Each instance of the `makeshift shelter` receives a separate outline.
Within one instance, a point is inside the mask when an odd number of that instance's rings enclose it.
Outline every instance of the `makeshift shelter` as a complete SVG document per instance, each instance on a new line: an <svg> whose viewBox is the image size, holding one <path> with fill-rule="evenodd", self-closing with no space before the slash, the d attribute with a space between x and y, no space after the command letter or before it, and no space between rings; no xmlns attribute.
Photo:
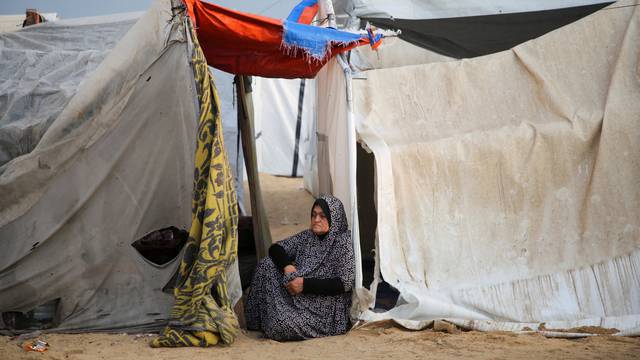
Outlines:
<svg viewBox="0 0 640 360"><path fill-rule="evenodd" d="M102 40L77 46L70 23L59 24L71 37L60 36L62 56L89 57L75 68L56 69L55 64L36 60L47 55L20 43L56 25L46 24L1 37L0 60L13 66L2 74L6 84L31 83L31 93L60 96L36 104L42 109L37 123L12 116L3 119L10 143L0 176L0 311L27 311L52 302L58 330L156 329L172 321L160 344L210 345L220 339L206 335L194 338L174 330L195 324L227 342L232 336L230 316L219 322L207 314L225 315L239 294L233 265L234 199L225 187L218 198L225 205L212 211L202 207L209 184L192 180L206 178L201 155L214 148L220 187L229 185L229 175L212 133L219 134L219 110L203 62L240 75L308 78L317 75L318 189L340 196L351 215L353 236L375 229L376 278L368 290L359 267L355 315L363 320L391 319L417 329L432 320L445 318L469 328L519 330L545 322L550 329L596 324L634 333L640 324L639 224L640 208L637 123L639 18L636 2L619 2L574 23L506 51L474 59L454 61L407 46L417 57L391 60L366 56L373 69L354 76L345 56L331 61L331 56L380 39L326 29L311 29L300 24L305 8L286 22L252 16L193 0L187 0L187 11L198 32L196 41L181 8L161 0L135 24L113 20L113 34L85 23L75 30ZM132 242L171 224L201 234L215 222L205 220L214 213L226 220L217 233L222 256L196 262L192 240L169 262L153 263L132 248ZM371 311L379 275L400 291L400 300L392 310L381 314ZM241 122L251 114L246 81L240 76L237 86ZM375 168L358 168L356 139L375 156ZM212 275L201 287L191 285L190 266ZM364 207L360 193L370 185L370 218L357 217ZM58 78L72 80L67 90L41 91ZM43 65L44 80L22 81L37 73L35 63ZM208 294L213 288L222 298L223 310ZM229 23L249 29L244 38ZM358 172L375 181L357 183ZM12 101L8 106L32 108ZM214 238L199 237L202 245ZM354 242L359 257L361 242Z"/></svg>
<svg viewBox="0 0 640 360"><path fill-rule="evenodd" d="M408 327L419 328L442 317L468 328L513 330L536 329L543 321L547 328L569 328L588 325L616 328L627 334L638 333L640 325L640 186L638 104L640 85L637 75L640 38L640 12L637 1L620 1L591 15L506 51L471 59L375 69L355 75L339 58L329 63L318 75L318 166L320 192L328 191L341 198L351 213L354 238L366 231L375 235L376 279L368 291L360 273L357 281L360 319L368 320L393 319ZM380 275L401 293L394 309L381 313L371 311ZM362 169L364 153L369 150L375 158L372 169ZM362 197L370 197L376 211L372 211ZM356 155L356 139L365 150ZM363 239L357 249L372 239ZM363 196L365 187L372 190Z"/></svg>
<svg viewBox="0 0 640 360"><path fill-rule="evenodd" d="M173 300L172 294L161 291L176 271L179 256L167 263L155 264L147 260L130 245L133 241L152 231L169 226L188 228L190 220L190 199L192 195L194 141L196 128L196 96L188 53L188 42L181 24L172 20L168 2L158 2L138 20L139 15L62 21L42 24L0 37L3 84L3 154L10 154L3 162L0 189L0 310L26 312L46 303L55 302L53 323L59 330L106 329L156 329L165 322Z"/></svg>
<svg viewBox="0 0 640 360"><path fill-rule="evenodd" d="M169 1L159 1L144 15L139 13L67 20L37 25L14 33L0 35L0 60L2 75L0 110L0 240L3 251L0 257L0 312L29 312L35 309L41 326L55 326L57 330L124 329L128 331L157 329L166 323L173 300L171 287L183 252L182 243L167 251L178 253L160 263L155 263L132 247L132 243L153 231L171 226L189 230L198 108L189 52L192 47L183 24L171 14ZM237 264L229 267L229 293L235 303L241 295Z"/></svg>
<svg viewBox="0 0 640 360"><path fill-rule="evenodd" d="M185 5L158 0L145 15L117 16L39 24L14 33L0 35L1 106L0 229L0 310L3 316L17 311L48 316L38 327L55 327L57 331L110 330L153 330L169 324L156 346L211 345L219 341L232 342L234 324L229 310L241 294L236 264L237 204L222 138L219 102L204 57L218 58L215 47L220 45L203 35L195 35L193 21L199 30L212 30L196 17L226 15L240 22L264 22L272 31L279 22L187 1ZM269 53L277 58L285 56L289 67L272 64L268 72L279 77L312 76L333 54L370 42L360 35L331 30L311 30L294 20L288 20L289 48L280 54L269 47ZM173 256L157 262L134 249L138 239L140 247L166 235L172 239L165 242ZM250 110L243 98L239 111L245 120ZM238 99L246 96L242 79L238 85ZM184 241L183 233L169 226L190 230L188 240ZM234 45L225 44L220 51L230 51ZM310 44L305 33L316 36ZM241 66L232 70L246 74Z"/></svg>

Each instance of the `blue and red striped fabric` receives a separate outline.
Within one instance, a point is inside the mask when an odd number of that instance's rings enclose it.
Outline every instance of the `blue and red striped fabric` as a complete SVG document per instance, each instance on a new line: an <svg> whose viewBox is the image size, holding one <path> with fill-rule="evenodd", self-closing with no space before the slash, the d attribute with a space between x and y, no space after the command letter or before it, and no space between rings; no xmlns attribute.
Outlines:
<svg viewBox="0 0 640 360"><path fill-rule="evenodd" d="M368 27L367 32L367 33L369 41L371 48L375 50L376 49L381 45L383 36L381 35L383 34L374 34L372 29Z"/></svg>
<svg viewBox="0 0 640 360"><path fill-rule="evenodd" d="M312 20L318 12L318 0L303 0L292 10L286 20L288 21L305 24L310 24Z"/></svg>

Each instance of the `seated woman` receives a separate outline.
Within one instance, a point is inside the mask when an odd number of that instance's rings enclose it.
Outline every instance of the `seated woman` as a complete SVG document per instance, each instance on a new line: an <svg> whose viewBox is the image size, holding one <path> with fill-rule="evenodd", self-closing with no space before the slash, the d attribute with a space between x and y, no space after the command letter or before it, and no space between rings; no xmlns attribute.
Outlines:
<svg viewBox="0 0 640 360"><path fill-rule="evenodd" d="M269 250L269 256L259 262L252 281L245 309L247 328L251 330L262 330L268 338L281 341L286 340L296 340L343 334L349 330L350 326L349 312L351 304L351 292L354 280L354 254L343 205L337 198L330 196L322 196L315 201L312 208L310 229L274 244Z"/></svg>

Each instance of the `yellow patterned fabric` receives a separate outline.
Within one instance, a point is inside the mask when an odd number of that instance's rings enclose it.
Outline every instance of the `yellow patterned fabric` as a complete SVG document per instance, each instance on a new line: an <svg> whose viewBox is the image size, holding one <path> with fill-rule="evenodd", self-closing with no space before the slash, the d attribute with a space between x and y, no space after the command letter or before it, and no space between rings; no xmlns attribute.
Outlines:
<svg viewBox="0 0 640 360"><path fill-rule="evenodd" d="M200 107L199 123L195 161L194 189L192 204L192 223L184 255L179 268L178 280L174 291L175 303L171 311L169 323L160 336L151 342L151 347L212 346L219 343L230 344L236 339L239 327L227 289L226 267L237 257L237 236L238 208L232 175L223 144L223 138L218 97L205 59L192 26L189 21L189 30L194 43L193 61L194 73Z"/></svg>

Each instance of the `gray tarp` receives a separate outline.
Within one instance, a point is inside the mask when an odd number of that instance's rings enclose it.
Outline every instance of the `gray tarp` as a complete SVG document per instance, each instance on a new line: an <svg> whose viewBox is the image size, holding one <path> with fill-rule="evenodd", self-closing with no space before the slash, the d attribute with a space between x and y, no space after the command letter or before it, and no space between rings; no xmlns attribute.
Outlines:
<svg viewBox="0 0 640 360"><path fill-rule="evenodd" d="M130 14L97 19L93 18L65 22L61 24L49 23L29 27L17 32L0 35L0 166L16 157L30 152L67 103L76 92L81 81L87 78L87 74L93 72L115 45L136 21L140 14Z"/></svg>
<svg viewBox="0 0 640 360"><path fill-rule="evenodd" d="M0 178L0 311L28 311L48 301L61 299L55 319L60 329L151 328L164 323L174 297L161 291L175 272L180 257L162 266L151 264L131 246L132 242L154 230L172 225L187 229L190 223L197 102L190 63L190 46L179 16L172 20L170 2L161 0L157 2L114 47L119 32L127 31L124 23L60 26L61 32L52 31L46 36L39 33L54 26L47 24L32 28L44 42L68 43L69 65L64 60L65 51L60 54L59 77L54 72L43 80L33 80L34 86L63 87L52 112L38 111L51 125L41 127L42 137L33 150L6 163ZM9 58L10 50L1 50L0 63L11 63L17 70L16 75L1 73L20 86L39 63L37 55L45 59L50 55L34 51L36 58L22 65ZM25 48L31 47L31 33L20 31L10 37ZM238 274L232 268L230 291L232 297L237 299L239 289ZM73 44L75 38L92 38L95 42ZM28 119L18 119L13 123L28 122ZM67 65L77 69L78 74L73 73Z"/></svg>
<svg viewBox="0 0 640 360"><path fill-rule="evenodd" d="M345 0L341 2L347 10L352 9L349 13L354 16L365 18L372 18L376 17L383 18L410 19L434 19L516 13L572 7L605 2L601 0L535 0L523 1L501 0L460 0L456 1L442 0L398 0L394 1L380 0Z"/></svg>

